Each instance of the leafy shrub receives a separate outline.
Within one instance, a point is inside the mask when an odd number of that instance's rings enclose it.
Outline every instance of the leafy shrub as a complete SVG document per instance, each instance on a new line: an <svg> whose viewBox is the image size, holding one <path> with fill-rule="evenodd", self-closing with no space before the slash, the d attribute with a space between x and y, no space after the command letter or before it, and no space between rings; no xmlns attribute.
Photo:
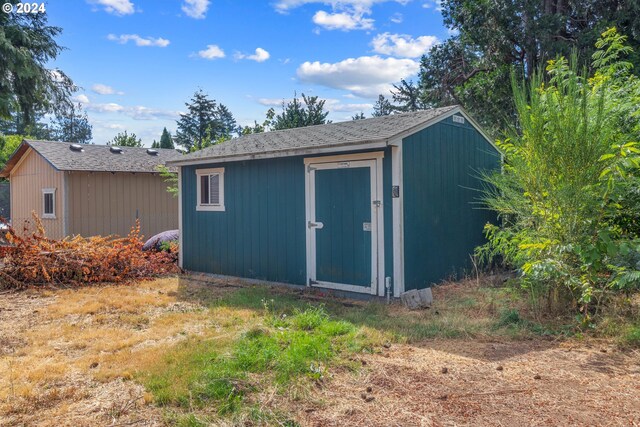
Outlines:
<svg viewBox="0 0 640 427"><path fill-rule="evenodd" d="M509 309L511 310L506 310L500 313L500 317L497 323L497 327L504 327L512 325L517 325L522 324L523 320L520 316L519 311L515 309Z"/></svg>
<svg viewBox="0 0 640 427"><path fill-rule="evenodd" d="M623 339L624 343L632 347L636 347L640 348L640 325L639 325L629 327L625 334L624 333Z"/></svg>
<svg viewBox="0 0 640 427"><path fill-rule="evenodd" d="M148 278L178 271L175 252L143 252L139 221L132 229L129 235L124 238L98 236L86 238L80 236L70 237L59 240L47 238L41 220L33 213L36 231L23 237L10 228L5 237L11 246L4 248L3 264L0 268L0 288L22 288L32 286L79 286L91 283L119 283Z"/></svg>
<svg viewBox="0 0 640 427"><path fill-rule="evenodd" d="M489 185L485 198L485 203L499 214L500 223L486 225L488 243L477 251L481 259L487 261L499 258L520 272L522 286L530 292L538 309L544 308L538 303L547 301L547 308L578 308L587 320L613 292L635 292L640 286L640 238L636 219L640 202L637 189L640 161L639 152L640 80L630 72L631 65L620 59L631 51L624 44L626 38L609 28L596 45L593 64L594 74L590 77L578 70L575 54L570 60L562 58L549 62L546 75L540 73L533 77L530 87L521 87L514 81L514 94L519 120L505 140L497 142L505 154L504 172L484 176Z"/></svg>

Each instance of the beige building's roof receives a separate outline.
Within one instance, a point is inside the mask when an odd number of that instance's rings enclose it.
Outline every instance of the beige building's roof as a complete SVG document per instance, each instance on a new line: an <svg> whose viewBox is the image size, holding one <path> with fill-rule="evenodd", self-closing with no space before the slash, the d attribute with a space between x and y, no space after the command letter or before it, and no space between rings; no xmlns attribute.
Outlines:
<svg viewBox="0 0 640 427"><path fill-rule="evenodd" d="M13 169L30 147L50 163L56 170L63 171L125 172L144 173L157 172L157 165L165 165L167 161L180 159L183 155L174 149L154 149L131 147L120 147L122 152L114 152L109 145L73 144L65 142L24 140L12 155L5 166L0 172L0 176L8 177Z"/></svg>

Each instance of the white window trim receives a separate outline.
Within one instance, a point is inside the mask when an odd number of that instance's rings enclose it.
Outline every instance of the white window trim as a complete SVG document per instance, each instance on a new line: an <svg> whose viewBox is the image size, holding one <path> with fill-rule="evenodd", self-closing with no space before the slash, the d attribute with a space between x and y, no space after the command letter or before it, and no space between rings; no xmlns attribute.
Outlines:
<svg viewBox="0 0 640 427"><path fill-rule="evenodd" d="M56 219L56 188L43 188L42 191L42 218L45 219ZM53 214L46 214L45 211L45 194L52 194L53 196Z"/></svg>
<svg viewBox="0 0 640 427"><path fill-rule="evenodd" d="M224 168L211 168L207 169L196 169L197 182L196 209L198 211L225 211L224 198ZM219 204L201 204L200 200L201 194L201 176L212 175L213 174L218 174L220 178L219 183L220 189Z"/></svg>

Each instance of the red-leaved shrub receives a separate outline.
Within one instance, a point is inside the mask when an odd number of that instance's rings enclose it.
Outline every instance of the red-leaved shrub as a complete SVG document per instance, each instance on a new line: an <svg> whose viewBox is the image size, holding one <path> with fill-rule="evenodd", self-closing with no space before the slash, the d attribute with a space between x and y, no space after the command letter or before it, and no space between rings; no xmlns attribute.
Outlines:
<svg viewBox="0 0 640 427"><path fill-rule="evenodd" d="M0 263L0 288L11 288L16 289L33 286L80 286L93 283L125 283L135 280L147 279L164 274L179 272L176 251L142 252L143 241L140 232L139 220L126 238L110 236L104 237L98 236L86 238L79 236L69 237L59 240L47 238L41 220L34 214L36 231L25 236L21 236L12 229L7 232L5 237L9 245L3 248Z"/></svg>

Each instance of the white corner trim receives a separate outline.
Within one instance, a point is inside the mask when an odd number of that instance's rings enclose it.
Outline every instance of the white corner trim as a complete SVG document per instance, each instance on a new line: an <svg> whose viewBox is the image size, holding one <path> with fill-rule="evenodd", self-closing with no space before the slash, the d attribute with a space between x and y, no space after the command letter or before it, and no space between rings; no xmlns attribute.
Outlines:
<svg viewBox="0 0 640 427"><path fill-rule="evenodd" d="M182 167L178 167L178 221L179 241L178 264L181 269L183 268L183 259L184 255L183 240L183 227L182 222L183 210L183 201L182 178Z"/></svg>
<svg viewBox="0 0 640 427"><path fill-rule="evenodd" d="M225 211L224 176L225 168L223 167L218 168L196 169L195 172L197 177L196 190L197 191L196 198L196 211ZM201 204L200 200L201 192L201 181L200 177L203 176L213 175L218 173L219 177L219 204Z"/></svg>
<svg viewBox="0 0 640 427"><path fill-rule="evenodd" d="M392 164L392 186L399 186L400 192L398 198L392 198L393 236L393 279L394 297L399 297L404 290L404 235L403 212L403 187L402 160L402 140L398 140L392 147L392 154L391 158Z"/></svg>
<svg viewBox="0 0 640 427"><path fill-rule="evenodd" d="M63 232L63 237L68 236L69 224L69 196L68 198L69 190L69 178L68 176L69 172L61 171L62 176L63 180L63 187L61 193L62 204Z"/></svg>
<svg viewBox="0 0 640 427"><path fill-rule="evenodd" d="M385 254L384 237L385 233L384 212L385 207L384 200L383 162L383 158L380 157L375 160L375 173L376 181L375 190L376 194L375 199L380 202L375 208L375 213L377 217L376 222L377 243L378 247L377 254L377 272L378 296L385 296L386 289L385 286Z"/></svg>

